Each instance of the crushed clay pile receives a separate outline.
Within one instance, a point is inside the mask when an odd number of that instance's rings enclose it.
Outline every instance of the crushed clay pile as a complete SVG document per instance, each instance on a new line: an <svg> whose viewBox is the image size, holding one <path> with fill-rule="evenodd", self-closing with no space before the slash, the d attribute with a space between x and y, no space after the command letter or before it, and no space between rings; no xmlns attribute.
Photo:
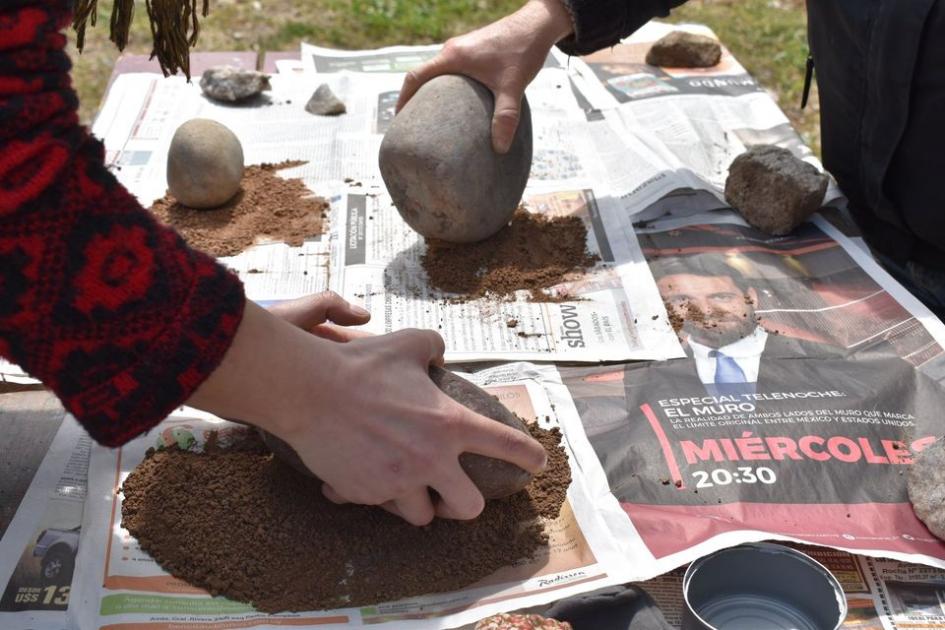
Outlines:
<svg viewBox="0 0 945 630"><path fill-rule="evenodd" d="M526 489L508 498L488 501L481 517L468 522L437 519L427 527L417 528L378 508L333 504L322 496L319 480L300 474L274 457L253 430L239 431L223 445L212 435L202 453L170 448L150 453L129 476L123 485L122 524L166 571L215 595L250 603L263 612L298 611L368 605L417 595L460 589L518 561L532 558L548 544L541 520L557 517L570 483L570 470L557 428L549 431L530 426L530 430L550 454L546 471L536 477Z"/></svg>
<svg viewBox="0 0 945 630"><path fill-rule="evenodd" d="M258 236L295 246L301 245L306 238L321 234L329 205L325 199L313 195L300 179L286 179L277 175L276 171L305 163L297 161L286 161L281 163L249 166L245 170L242 181L242 187L235 197L220 207L209 209L192 209L181 204L169 194L155 202L150 209L163 222L175 228L191 246L214 256L228 256L237 254L254 244Z"/></svg>
<svg viewBox="0 0 945 630"><path fill-rule="evenodd" d="M552 301L552 296L542 290L567 281L575 273L594 266L599 259L586 250L587 230L579 217L550 217L530 213L519 207L509 225L492 237L476 243L456 244L428 240L422 263L432 286L445 292L461 295L466 298L477 298L489 295L496 297L508 297L518 290L529 290L533 301ZM566 299L570 296L557 296Z"/></svg>

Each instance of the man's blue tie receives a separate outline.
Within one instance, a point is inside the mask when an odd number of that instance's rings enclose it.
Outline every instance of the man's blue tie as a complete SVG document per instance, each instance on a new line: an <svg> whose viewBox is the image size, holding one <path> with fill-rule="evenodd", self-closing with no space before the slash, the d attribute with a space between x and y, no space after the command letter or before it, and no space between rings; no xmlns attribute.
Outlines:
<svg viewBox="0 0 945 630"><path fill-rule="evenodd" d="M716 358L716 368L714 382L714 395L739 395L747 393L755 393L756 383L748 383L744 372L735 359L717 350L709 351L709 357Z"/></svg>

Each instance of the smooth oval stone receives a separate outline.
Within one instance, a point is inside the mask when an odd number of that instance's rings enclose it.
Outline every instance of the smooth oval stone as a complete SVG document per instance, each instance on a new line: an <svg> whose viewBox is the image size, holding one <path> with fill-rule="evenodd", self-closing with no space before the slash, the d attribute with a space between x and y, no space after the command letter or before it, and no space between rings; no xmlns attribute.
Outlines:
<svg viewBox="0 0 945 630"><path fill-rule="evenodd" d="M500 155L493 151L491 126L495 100L491 91L475 80L460 75L445 75L434 78L423 85L393 120L381 144L379 156L380 171L394 204L407 224L424 237L457 243L474 242L488 238L507 225L520 202L530 172L532 157L532 133L530 111L527 101L523 96L520 122L508 154Z"/></svg>
<svg viewBox="0 0 945 630"><path fill-rule="evenodd" d="M207 119L192 119L182 124L176 131L172 139L168 153L167 172L168 187L172 196L185 206L200 209L217 207L230 200L239 191L244 170L244 159L242 147L236 135L227 127L215 121Z"/></svg>
<svg viewBox="0 0 945 630"><path fill-rule="evenodd" d="M514 464L477 454L464 453L458 458L462 467L487 500L509 496L523 489L532 480L532 475ZM429 372L432 381L447 395L478 413L527 434L527 429L523 421L505 407L494 397L472 383L442 368L431 366ZM264 442L277 458L303 474L312 475L294 449L282 439L260 429L259 432Z"/></svg>

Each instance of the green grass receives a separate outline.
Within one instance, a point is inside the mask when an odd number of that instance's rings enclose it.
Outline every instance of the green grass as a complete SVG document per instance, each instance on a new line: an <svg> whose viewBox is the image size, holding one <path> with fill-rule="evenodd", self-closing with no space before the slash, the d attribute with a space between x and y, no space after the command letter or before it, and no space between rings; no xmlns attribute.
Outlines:
<svg viewBox="0 0 945 630"><path fill-rule="evenodd" d="M490 22L516 9L522 0L255 0L211 0L211 15L203 21L197 51L220 50L296 50L301 41L342 48L371 48L395 44L415 44L439 42ZM711 27L755 77L772 93L808 143L819 153L819 136L815 98L804 113L798 108L807 52L805 28L806 18L802 0L693 0L673 13L671 20L699 22ZM98 27L88 29L85 53L74 57L74 81L80 98L82 119L87 122L94 116L118 53L107 39L108 9L112 2L101 2ZM147 53L150 34L143 10L136 11L128 52Z"/></svg>

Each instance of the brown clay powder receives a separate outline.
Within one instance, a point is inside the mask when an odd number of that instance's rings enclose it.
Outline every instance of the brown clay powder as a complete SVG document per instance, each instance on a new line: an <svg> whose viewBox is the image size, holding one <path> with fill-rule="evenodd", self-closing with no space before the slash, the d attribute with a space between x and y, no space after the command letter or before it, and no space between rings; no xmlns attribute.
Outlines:
<svg viewBox="0 0 945 630"><path fill-rule="evenodd" d="M592 267L599 259L586 251L587 231L579 217L549 217L530 213L520 207L509 225L489 239L472 244L455 244L429 240L422 262L432 286L443 291L474 298L490 295L506 297L518 290L529 290L534 301L547 301L552 298L541 290L566 281L571 274Z"/></svg>
<svg viewBox="0 0 945 630"><path fill-rule="evenodd" d="M529 428L550 454L547 469L524 490L508 498L489 501L479 519L467 522L438 519L426 527L416 528L378 508L350 505L336 506L322 497L319 480L300 474L274 458L255 433L249 429L226 446L211 438L202 453L173 449L150 452L123 485L122 524L166 571L213 594L253 604L260 612L297 611L368 605L412 596L459 589L484 578L502 567L531 558L548 543L541 521L557 517L570 482L570 473L559 430Z"/></svg>
<svg viewBox="0 0 945 630"><path fill-rule="evenodd" d="M169 194L155 202L150 209L159 219L175 228L191 246L214 256L228 256L237 254L254 244L259 236L294 246L300 246L306 238L322 234L323 221L329 207L325 199L313 195L300 179L287 179L277 176L276 171L305 163L297 161L286 161L278 164L265 164L250 166L245 169L241 189L234 198L222 206L212 209L192 209L181 204Z"/></svg>

